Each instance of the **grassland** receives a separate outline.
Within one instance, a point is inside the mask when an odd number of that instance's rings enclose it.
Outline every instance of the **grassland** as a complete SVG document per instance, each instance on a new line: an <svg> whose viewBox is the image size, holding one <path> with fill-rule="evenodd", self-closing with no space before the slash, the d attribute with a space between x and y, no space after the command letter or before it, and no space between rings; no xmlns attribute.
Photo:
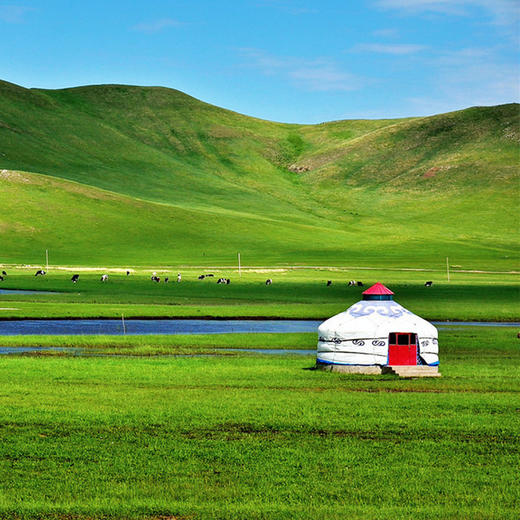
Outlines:
<svg viewBox="0 0 520 520"><path fill-rule="evenodd" d="M396 300L410 310L430 320L448 320L513 321L520 319L520 275L513 273L485 273L463 272L458 268L452 269L448 283L446 272L438 271L295 269L256 269L242 270L240 277L235 267L213 269L214 277L198 281L198 275L206 270L182 269L183 282L157 283L150 281L150 270L136 270L129 276L120 271L110 272L108 282L100 283L100 271L79 271L81 277L76 285L70 282L72 270L53 269L44 277L34 277L35 268L10 269L0 289L21 289L46 291L42 294L0 294L0 319L27 318L73 318L98 317L102 318L173 317L212 317L217 318L250 317L326 319L360 300L362 291L375 282L382 281L394 291ZM157 273L163 278L176 279L177 271L164 270ZM364 287L347 287L349 279L364 280ZM231 284L223 286L214 282L219 276L231 278ZM433 280L434 284L430 289L424 287L424 280ZM267 277L274 279L271 286L264 285ZM332 280L332 286L326 287L326 280Z"/></svg>
<svg viewBox="0 0 520 520"><path fill-rule="evenodd" d="M519 105L483 107L427 118L369 121L342 121L310 126L266 122L226 111L168 89L108 85L55 91L26 89L0 81L0 266L8 271L0 289L45 290L45 294L0 294L0 319L104 317L230 317L327 318L360 299L361 288L347 288L347 280L382 281L396 293L396 300L425 319L519 321L518 216ZM441 380L400 380L396 378L340 375L311 370L315 356L266 357L232 350L239 348L314 348L315 334L116 337L0 337L3 346L74 346L96 355L71 357L58 352L0 357L0 518L13 519L91 520L96 519L412 518L416 519L517 518L520 501L518 482L520 382L517 329L453 328L440 330ZM181 270L183 283L151 283L152 272L174 279ZM46 249L50 254L49 275L36 279L33 272L44 265ZM258 267L236 271L237 252L245 265ZM231 285L215 285L218 276L231 277ZM205 271L215 273L214 279L197 280ZM77 285L69 281L73 271L81 274ZM99 281L101 272L110 273L106 285ZM446 256L450 258L450 282L445 271Z"/></svg>
<svg viewBox="0 0 520 520"><path fill-rule="evenodd" d="M441 330L441 380L402 380L392 377L349 376L309 370L315 359L311 356L267 357L242 354L231 357L78 358L4 357L0 358L0 479L0 516L7 519L176 518L231 518L366 519L407 518L419 519L517 518L520 493L517 480L520 381L518 375L519 353L515 329L477 328Z"/></svg>
<svg viewBox="0 0 520 520"><path fill-rule="evenodd" d="M53 264L85 266L229 265L240 251L248 265L312 265L402 267L440 267L447 256L468 268L492 270L518 269L518 208L519 105L477 108L427 118L363 121L341 121L310 126L265 122L213 107L175 90L109 85L53 91L23 88L0 81L0 231L2 263L39 264L49 248Z"/></svg>

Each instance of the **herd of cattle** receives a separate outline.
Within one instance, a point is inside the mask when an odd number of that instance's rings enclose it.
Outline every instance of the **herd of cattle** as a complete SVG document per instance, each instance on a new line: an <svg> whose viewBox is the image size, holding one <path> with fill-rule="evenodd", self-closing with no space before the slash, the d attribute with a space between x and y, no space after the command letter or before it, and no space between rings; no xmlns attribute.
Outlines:
<svg viewBox="0 0 520 520"><path fill-rule="evenodd" d="M363 282L354 280L351 280L346 284L350 287L362 287L364 286ZM216 283L230 285L230 278L219 278ZM158 283L162 280L157 276L157 272L152 272L151 281ZM211 274L202 274L198 276L198 280L203 280L206 278L214 277L214 274L210 273ZM46 276L46 271L40 269L36 271L35 276ZM74 283L77 283L79 279L79 274L73 274L70 280ZM4 281L5 277L7 276L7 272L3 270L0 276L0 281ZM108 274L103 274L101 277L101 282L108 282ZM423 285L426 287L430 287L433 285L433 281L428 281ZM177 282L182 282L182 277L181 272L177 274ZM270 278L265 281L265 285L271 285L274 281ZM332 280L327 280L326 285L328 286L332 286ZM169 277L164 277L164 283L169 283ZM126 270L126 275L130 276L130 271Z"/></svg>

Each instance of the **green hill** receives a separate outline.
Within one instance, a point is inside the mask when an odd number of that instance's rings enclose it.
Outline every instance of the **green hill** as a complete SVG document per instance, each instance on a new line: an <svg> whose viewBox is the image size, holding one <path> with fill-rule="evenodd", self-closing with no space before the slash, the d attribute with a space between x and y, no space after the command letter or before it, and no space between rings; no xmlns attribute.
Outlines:
<svg viewBox="0 0 520 520"><path fill-rule="evenodd" d="M40 263L44 248L52 249L54 263L71 264L154 265L233 263L239 250L248 264L390 265L420 266L441 264L447 256L466 267L510 269L518 259L518 176L520 129L519 105L469 109L432 117L395 120L340 121L315 125L290 125L259 120L208 105L178 91L162 88L105 85L52 91L24 88L0 81L0 262Z"/></svg>

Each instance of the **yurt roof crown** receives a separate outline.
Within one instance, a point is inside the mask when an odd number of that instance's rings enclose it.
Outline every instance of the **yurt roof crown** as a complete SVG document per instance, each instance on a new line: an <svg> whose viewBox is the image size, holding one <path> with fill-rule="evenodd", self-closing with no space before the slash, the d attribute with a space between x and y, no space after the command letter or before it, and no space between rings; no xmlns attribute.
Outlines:
<svg viewBox="0 0 520 520"><path fill-rule="evenodd" d="M394 293L389 289L385 286L379 282L378 282L372 286L368 289L363 292L363 300L393 300Z"/></svg>

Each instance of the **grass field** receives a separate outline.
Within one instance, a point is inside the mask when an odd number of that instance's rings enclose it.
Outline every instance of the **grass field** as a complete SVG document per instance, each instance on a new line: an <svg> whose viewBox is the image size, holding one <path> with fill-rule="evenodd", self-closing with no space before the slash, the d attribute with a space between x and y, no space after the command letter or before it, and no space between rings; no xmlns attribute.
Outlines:
<svg viewBox="0 0 520 520"><path fill-rule="evenodd" d="M226 265L234 262L239 251L248 265L318 265L441 268L446 256L468 269L505 270L518 269L520 253L516 232L518 228L519 105L480 107L432 117L393 120L341 121L309 126L262 121L205 104L175 90L109 85L60 90L26 89L0 81L0 217L1 263L40 264L49 248L53 265L119 266L124 265Z"/></svg>
<svg viewBox="0 0 520 520"><path fill-rule="evenodd" d="M266 122L217 108L173 90L109 85L60 90L26 89L0 81L0 268L7 271L0 288L43 291L38 294L0 294L0 320L30 318L249 317L326 319L361 299L361 291L379 280L394 291L396 301L428 320L520 321L519 176L519 104L475 108L433 117L366 121L340 121L311 126ZM296 355L271 357L236 351L241 348L313 349L316 334L229 334L214 336L0 336L0 346L79 347L86 356L53 351L0 357L0 518L13 520L180 519L468 519L517 519L520 505L518 478L520 412L519 344L516 328L452 327L440 329L441 379L421 380L338 374L311 370L316 357ZM33 275L43 265L49 251L50 271L44 278ZM156 284L149 280L153 271L173 282ZM364 281L364 287L346 287L351 279ZM231 278L231 285L216 285L217 277ZM70 282L72 273L81 274L77 285ZM197 280L201 273L213 273L215 277Z"/></svg>
<svg viewBox="0 0 520 520"><path fill-rule="evenodd" d="M245 354L229 357L7 357L0 358L0 480L0 516L7 519L178 518L236 518L367 519L412 518L417 519L517 518L520 496L518 481L520 382L518 369L520 358L515 329L455 328L440 331L442 379L404 381L394 377L353 376L306 370L314 365L314 356L264 357ZM264 340L275 346L276 335Z"/></svg>
<svg viewBox="0 0 520 520"><path fill-rule="evenodd" d="M395 300L410 310L428 319L446 320L514 321L520 319L520 276L516 273L492 273L462 272L460 268L452 268L449 283L445 271L436 270L418 271L399 270L313 269L256 269L242 270L240 277L236 267L211 269L215 277L198 280L198 274L211 271L207 269L185 269L157 270L162 279L168 275L173 282L156 284L150 280L151 270L136 270L128 277L121 272L110 272L108 282L100 283L101 271L79 271L80 278L77 284L70 283L71 271L53 269L44 277L34 277L35 268L8 269L8 277L0 284L0 289L21 289L46 291L50 294L0 294L0 319L18 318L61 317L65 318L84 317L126 318L139 317L240 317L303 318L325 319L345 309L360 299L362 291L377 281L383 282L395 292ZM346 287L350 279L364 280L364 287ZM231 278L231 285L217 285L216 280L219 276ZM424 280L433 280L434 284L432 288L424 288ZM175 283L178 270L182 271L183 279L181 283ZM267 277L274 279L272 286L265 286ZM326 280L332 280L332 286L326 287Z"/></svg>

